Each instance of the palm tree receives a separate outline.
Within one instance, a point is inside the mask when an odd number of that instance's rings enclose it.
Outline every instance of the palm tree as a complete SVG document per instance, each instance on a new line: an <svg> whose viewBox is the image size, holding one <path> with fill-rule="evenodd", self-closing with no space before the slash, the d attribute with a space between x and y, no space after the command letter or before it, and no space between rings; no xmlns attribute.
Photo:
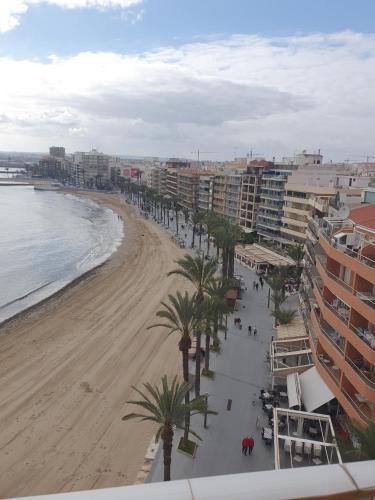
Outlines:
<svg viewBox="0 0 375 500"><path fill-rule="evenodd" d="M347 452L361 460L375 460L375 418L369 421L368 425L365 429L358 424L350 421L346 423L353 438L353 440L356 444L355 448Z"/></svg>
<svg viewBox="0 0 375 500"><path fill-rule="evenodd" d="M219 279L212 279L206 289L207 294L210 300L210 307L213 318L213 328L212 335L214 342L214 347L219 348L219 339L218 334L219 326L222 322L223 316L232 312L232 309L228 305L226 301L226 294L231 285L231 281L218 278ZM206 357L206 367L210 364ZM207 348L207 338L206 340L206 350Z"/></svg>
<svg viewBox="0 0 375 500"><path fill-rule="evenodd" d="M163 376L162 381L161 388L149 383L142 384L146 391L142 391L134 387L133 388L140 396L141 400L131 400L126 403L136 405L144 410L144 413L130 413L121 418L125 421L136 418L142 421L150 421L155 423L159 426L156 435L156 442L161 438L163 442L164 474L164 481L169 481L171 478L171 460L174 432L174 427L183 428L184 417L187 412L192 415L208 413L215 414L215 412L208 410L206 398L203 396L195 399L188 404L184 403L186 393L189 393L191 387L186 382L180 383L177 381L177 377L174 377L171 384L168 383L167 376ZM197 434L190 430L190 433L201 439Z"/></svg>
<svg viewBox="0 0 375 500"><path fill-rule="evenodd" d="M179 212L181 208L180 204L179 204L177 196L173 196L172 198L172 202L174 210L175 210L176 226L176 233L178 236L179 229L178 220Z"/></svg>
<svg viewBox="0 0 375 500"><path fill-rule="evenodd" d="M169 303L161 302L161 306L165 307L157 312L157 316L163 319L163 322L154 324L147 328L163 327L167 329L169 334L176 333L180 334L179 349L182 355L183 378L186 383L189 383L189 377L188 356L191 345L191 337L196 328L196 295L189 296L187 292L183 295L177 291L176 296L168 295ZM189 430L190 416L188 412L185 417L185 434L184 439L187 439ZM189 405L189 391L185 395L185 404Z"/></svg>
<svg viewBox="0 0 375 500"><path fill-rule="evenodd" d="M168 276L175 274L182 276L192 283L196 290L196 304L197 308L196 315L196 338L197 342L196 353L195 393L196 397L198 397L200 393L200 378L201 356L201 326L202 306L206 290L210 282L214 277L217 267L217 263L216 259L210 259L205 261L203 257L193 257L189 255L185 255L184 258L177 260L176 262L180 267L169 272Z"/></svg>
<svg viewBox="0 0 375 500"><path fill-rule="evenodd" d="M203 222L206 227L207 233L207 256L209 256L210 250L210 239L212 234L214 230L219 224L219 220L217 216L215 214L211 213L207 213L204 218Z"/></svg>
<svg viewBox="0 0 375 500"><path fill-rule="evenodd" d="M232 278L234 273L234 267L235 247L238 241L240 241L243 236L243 231L239 226L235 225L224 219L223 218L219 225L215 228L213 233L217 246L222 249L222 272L223 278Z"/></svg>
<svg viewBox="0 0 375 500"><path fill-rule="evenodd" d="M297 311L292 309L281 309L279 308L272 313L278 323L282 325L290 324L293 320L295 317L297 313Z"/></svg>
<svg viewBox="0 0 375 500"><path fill-rule="evenodd" d="M302 271L303 269L301 265L304 258L304 245L300 244L301 245L292 246L288 249L288 253L291 258L296 262L296 273L297 283L299 287Z"/></svg>
<svg viewBox="0 0 375 500"><path fill-rule="evenodd" d="M201 222L202 218L200 212L196 211L192 213L192 223L193 227L192 230L192 239L191 248L194 248L195 246L195 234L198 224Z"/></svg>
<svg viewBox="0 0 375 500"><path fill-rule="evenodd" d="M274 309L273 314L275 318L275 324L276 322L276 315L278 312L282 303L285 301L285 287L284 287L287 274L287 268L280 267L275 269L264 278L272 291L271 298L274 304Z"/></svg>

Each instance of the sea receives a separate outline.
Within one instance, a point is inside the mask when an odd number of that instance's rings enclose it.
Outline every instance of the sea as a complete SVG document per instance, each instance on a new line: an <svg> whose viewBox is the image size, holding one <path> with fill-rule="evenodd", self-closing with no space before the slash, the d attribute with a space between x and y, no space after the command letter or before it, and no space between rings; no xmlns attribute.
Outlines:
<svg viewBox="0 0 375 500"><path fill-rule="evenodd" d="M123 223L112 210L85 199L72 195L49 191L35 191L32 186L0 186L0 323L53 294L81 275L107 260L120 244L123 237Z"/></svg>

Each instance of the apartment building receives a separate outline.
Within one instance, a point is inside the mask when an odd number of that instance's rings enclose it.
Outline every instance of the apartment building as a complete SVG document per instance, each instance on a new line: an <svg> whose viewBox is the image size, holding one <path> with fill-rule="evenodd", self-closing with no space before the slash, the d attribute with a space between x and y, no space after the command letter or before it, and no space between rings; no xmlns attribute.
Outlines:
<svg viewBox="0 0 375 500"><path fill-rule="evenodd" d="M366 425L369 420L375 417L375 204L355 208L351 210L347 218L341 219L325 218L319 233L318 243L308 252L305 270L305 297L311 297L309 317L310 342L316 367L348 417Z"/></svg>
<svg viewBox="0 0 375 500"><path fill-rule="evenodd" d="M105 182L109 180L110 176L110 170L109 166L110 160L109 156L94 149L89 152L77 152L73 154L73 163L79 167L82 174L84 185L93 185L98 183L98 179L101 182Z"/></svg>
<svg viewBox="0 0 375 500"><path fill-rule="evenodd" d="M289 179L285 186L285 190L283 210L283 214L281 219L282 223L280 230L282 237L301 244L305 242L307 235L306 235L309 219L320 219L328 214L328 206L330 198L334 197L337 189L325 187L291 184Z"/></svg>
<svg viewBox="0 0 375 500"><path fill-rule="evenodd" d="M199 189L200 183L200 178L201 172L197 171L193 171L189 169L178 170L178 197L179 203L181 207L187 209L191 213L192 213L198 210Z"/></svg>
<svg viewBox="0 0 375 500"><path fill-rule="evenodd" d="M178 193L178 169L176 168L167 168L166 175L166 181L165 188L166 194L172 198L177 197Z"/></svg>
<svg viewBox="0 0 375 500"><path fill-rule="evenodd" d="M243 228L245 232L253 232L256 228L258 212L258 208L261 200L262 178L263 173L268 171L273 165L273 163L262 160L254 160L250 162L242 176L240 203L239 225Z"/></svg>
<svg viewBox="0 0 375 500"><path fill-rule="evenodd" d="M205 212L211 212L213 209L213 203L214 181L214 174L209 175L205 174L200 175L199 183L198 204L198 210Z"/></svg>
<svg viewBox="0 0 375 500"><path fill-rule="evenodd" d="M284 202L285 188L288 178L292 173L292 166L287 167L286 165L279 166L275 164L275 167L269 169L262 175L261 186L260 203L258 208L257 227L256 225L257 232L261 239L276 241L281 244L288 244L291 242L281 236L281 232Z"/></svg>
<svg viewBox="0 0 375 500"><path fill-rule="evenodd" d="M167 169L164 167L155 167L157 168L153 168L150 172L150 187L159 193L159 194L164 196L167 192Z"/></svg>
<svg viewBox="0 0 375 500"><path fill-rule="evenodd" d="M63 147L58 146L53 146L49 148L49 155L52 157L64 159L65 157L65 148Z"/></svg>
<svg viewBox="0 0 375 500"><path fill-rule="evenodd" d="M215 175L214 179L213 194L213 200L212 204L213 212L227 218L232 224L239 224L240 205L241 193L242 174L235 171L232 173L226 173Z"/></svg>

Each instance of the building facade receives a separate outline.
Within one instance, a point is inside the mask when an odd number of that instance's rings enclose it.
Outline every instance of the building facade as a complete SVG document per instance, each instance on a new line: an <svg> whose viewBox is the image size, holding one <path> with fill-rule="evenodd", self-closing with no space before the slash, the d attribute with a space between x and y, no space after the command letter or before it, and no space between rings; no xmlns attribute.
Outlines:
<svg viewBox="0 0 375 500"><path fill-rule="evenodd" d="M309 328L315 364L320 374L335 396L348 417L366 425L370 419L375 417L375 204L352 209L346 219L337 219L325 218L319 233L318 243L308 252L305 270L305 296L310 297Z"/></svg>
<svg viewBox="0 0 375 500"><path fill-rule="evenodd" d="M257 219L258 215L258 209L261 200L262 178L263 173L268 171L272 166L273 164L264 160L254 160L250 162L242 176L240 202L239 224L245 232L252 232L256 230Z"/></svg>
<svg viewBox="0 0 375 500"><path fill-rule="evenodd" d="M213 203L212 201L213 212L228 219L233 224L239 224L241 190L242 180L242 174L233 172L234 173L226 173L215 175L214 179L213 194Z"/></svg>
<svg viewBox="0 0 375 500"><path fill-rule="evenodd" d="M307 238L306 234L309 220L313 220L320 219L328 214L329 200L336 195L336 189L332 188L305 185L291 184L289 179L285 186L284 204L283 206L282 225L280 229L281 235L284 238L297 243L303 244Z"/></svg>
<svg viewBox="0 0 375 500"><path fill-rule="evenodd" d="M276 241L281 244L290 242L281 236L281 232L285 190L285 186L292 171L284 166L280 168L276 166L268 170L262 175L261 186L260 202L258 210L257 227L257 232L261 239Z"/></svg>

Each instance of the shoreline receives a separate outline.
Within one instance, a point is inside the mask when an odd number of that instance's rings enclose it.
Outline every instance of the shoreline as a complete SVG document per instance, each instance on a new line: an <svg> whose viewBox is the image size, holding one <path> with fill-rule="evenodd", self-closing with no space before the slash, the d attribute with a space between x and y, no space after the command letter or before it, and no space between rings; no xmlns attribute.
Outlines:
<svg viewBox="0 0 375 500"><path fill-rule="evenodd" d="M183 254L158 227L137 215L135 210L116 195L83 193L83 197L88 197L119 213L123 218L125 236L116 251L103 263L84 274L42 302L12 318L0 327L0 375L2 382L0 389L0 445L2 449L2 480L0 486L0 497L44 494L132 484L135 480L154 432L154 425L135 422L122 422L121 417L130 410L125 403L135 395L131 386L140 387L143 382L158 383L162 375L179 375L181 362L177 336L169 336L161 329L145 330L153 322L161 301L177 289L187 289L186 283L178 277L166 277L166 273L173 268L175 260Z"/></svg>
<svg viewBox="0 0 375 500"><path fill-rule="evenodd" d="M111 259L118 250L122 243L124 238L124 224L122 221L122 234L121 239L118 240L116 247L105 260L96 264L91 268L78 275L69 281L68 278L61 278L60 281L65 283L58 289L52 292L46 297L42 298L18 311L7 318L3 319L0 318L0 330L5 325L20 318L25 314L44 304L54 297L56 297L75 284L79 283L81 279L87 278L90 274L104 265ZM41 287L13 300L10 302L0 307L0 310L26 298L26 297L31 296L43 288L58 282L50 282L41 286ZM88 193L72 192L68 190L61 190L60 192L63 196L68 194L77 198L89 199L90 201L94 201ZM114 216L119 214L112 209ZM95 202L100 206L100 202ZM108 208L106 205L101 205Z"/></svg>

